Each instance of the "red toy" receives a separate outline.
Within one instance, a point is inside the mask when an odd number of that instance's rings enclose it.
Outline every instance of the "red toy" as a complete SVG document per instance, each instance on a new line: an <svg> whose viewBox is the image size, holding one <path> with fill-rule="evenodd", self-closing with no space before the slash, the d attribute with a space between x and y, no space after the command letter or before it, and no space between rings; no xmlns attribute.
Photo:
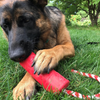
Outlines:
<svg viewBox="0 0 100 100"><path fill-rule="evenodd" d="M43 85L43 86L47 91L51 91L52 90L54 92L58 92L65 88L67 88L69 84L69 80L68 80L62 76L57 72L54 70L53 70L48 74L42 74L38 75L37 73L35 74L34 75L34 70L32 66L31 68L32 62L33 64L33 60L35 56L35 55L33 52L25 61L21 62L20 63L21 66L29 73L30 73L31 76L38 82L42 85Z"/></svg>

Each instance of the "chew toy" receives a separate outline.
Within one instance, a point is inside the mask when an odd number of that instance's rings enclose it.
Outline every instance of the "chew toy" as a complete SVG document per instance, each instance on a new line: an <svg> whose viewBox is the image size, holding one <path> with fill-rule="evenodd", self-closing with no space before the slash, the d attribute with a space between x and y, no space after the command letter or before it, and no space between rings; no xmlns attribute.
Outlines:
<svg viewBox="0 0 100 100"><path fill-rule="evenodd" d="M57 72L54 70L53 70L48 74L39 74L41 75L36 74L38 73L34 74L34 70L32 66L31 68L32 62L33 64L33 60L35 56L35 55L33 52L25 61L21 62L20 63L21 66L33 77L36 81L42 85L43 85L43 86L47 91L51 91L52 90L54 92L59 92L60 90L60 93L62 89L66 88L69 84L69 80L68 80L62 76Z"/></svg>

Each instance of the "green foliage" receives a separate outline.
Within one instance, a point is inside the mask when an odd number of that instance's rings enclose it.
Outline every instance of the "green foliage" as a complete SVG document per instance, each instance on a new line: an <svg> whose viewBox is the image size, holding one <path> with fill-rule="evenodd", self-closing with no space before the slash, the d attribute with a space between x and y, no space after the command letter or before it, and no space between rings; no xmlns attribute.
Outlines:
<svg viewBox="0 0 100 100"><path fill-rule="evenodd" d="M96 4L97 5L100 1L100 0L91 0L90 5L92 4Z"/></svg>
<svg viewBox="0 0 100 100"><path fill-rule="evenodd" d="M86 18L88 15L85 11L81 10L77 12L78 13L76 14L81 16L81 18Z"/></svg>
<svg viewBox="0 0 100 100"><path fill-rule="evenodd" d="M100 26L100 14L98 17L98 26Z"/></svg>
<svg viewBox="0 0 100 100"><path fill-rule="evenodd" d="M69 20L71 24L69 25L76 26L87 26L91 25L91 21L87 18L82 18L81 15L71 15L71 18Z"/></svg>
<svg viewBox="0 0 100 100"><path fill-rule="evenodd" d="M88 26L91 25L91 21L89 20L85 20L83 23L84 26Z"/></svg>
<svg viewBox="0 0 100 100"><path fill-rule="evenodd" d="M53 6L53 2L50 0L48 0L48 5L46 6Z"/></svg>
<svg viewBox="0 0 100 100"><path fill-rule="evenodd" d="M61 9L61 11L67 16L71 16L69 15L75 14L80 11L81 18L82 17L86 17L87 15L91 16L90 19L91 17L91 23L93 24L92 22L95 22L92 20L95 20L95 16L98 16L98 13L100 13L100 6L99 8L100 4L100 0L58 0L60 1L56 0L49 0L53 2L51 3L55 6L56 6ZM96 23L97 22L94 23L95 25Z"/></svg>
<svg viewBox="0 0 100 100"><path fill-rule="evenodd" d="M81 16L79 15L71 15L71 20L76 21L80 21L81 20Z"/></svg>
<svg viewBox="0 0 100 100"><path fill-rule="evenodd" d="M72 25L70 20L69 20L67 17L65 21L67 26L71 26Z"/></svg>

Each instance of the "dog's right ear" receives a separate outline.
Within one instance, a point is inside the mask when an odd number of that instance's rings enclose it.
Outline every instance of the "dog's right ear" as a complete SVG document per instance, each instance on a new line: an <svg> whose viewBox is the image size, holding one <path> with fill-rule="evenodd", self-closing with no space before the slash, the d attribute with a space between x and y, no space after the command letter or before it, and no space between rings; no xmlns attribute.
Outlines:
<svg viewBox="0 0 100 100"><path fill-rule="evenodd" d="M47 4L47 0L29 0L36 5L41 7L44 8Z"/></svg>

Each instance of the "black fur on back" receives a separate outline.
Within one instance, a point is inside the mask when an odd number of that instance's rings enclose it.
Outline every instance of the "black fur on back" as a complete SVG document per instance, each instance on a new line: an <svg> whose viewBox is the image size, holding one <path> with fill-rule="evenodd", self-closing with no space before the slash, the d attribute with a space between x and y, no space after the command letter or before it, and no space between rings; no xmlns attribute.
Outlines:
<svg viewBox="0 0 100 100"><path fill-rule="evenodd" d="M46 6L44 10L46 15L49 19L52 27L52 29L57 35L57 30L59 27L59 25L61 21L62 16L62 12L57 8L52 6L47 6L47 8Z"/></svg>

